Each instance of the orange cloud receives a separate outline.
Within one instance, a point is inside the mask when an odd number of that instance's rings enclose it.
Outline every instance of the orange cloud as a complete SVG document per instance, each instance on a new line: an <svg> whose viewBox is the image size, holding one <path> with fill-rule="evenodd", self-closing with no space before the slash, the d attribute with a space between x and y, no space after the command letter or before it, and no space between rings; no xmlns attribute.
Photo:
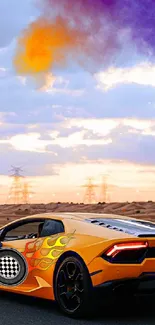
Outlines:
<svg viewBox="0 0 155 325"><path fill-rule="evenodd" d="M48 72L55 65L63 65L67 62L68 53L73 52L77 54L77 50L80 43L84 41L85 33L77 31L76 29L72 29L69 24L62 19L64 18L57 17L53 23L44 18L40 18L36 21L30 24L19 39L16 52L14 59L14 65L17 73L22 74L38 74L44 72Z"/></svg>

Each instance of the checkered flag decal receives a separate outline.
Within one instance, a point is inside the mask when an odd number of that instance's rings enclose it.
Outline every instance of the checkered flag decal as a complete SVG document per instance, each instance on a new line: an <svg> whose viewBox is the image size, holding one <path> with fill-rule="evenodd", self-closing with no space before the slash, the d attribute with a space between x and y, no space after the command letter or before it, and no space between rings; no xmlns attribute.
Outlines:
<svg viewBox="0 0 155 325"><path fill-rule="evenodd" d="M27 273L27 267L26 262L23 256L18 252L12 249L0 249L0 285L11 286L16 286L20 284L25 280Z"/></svg>
<svg viewBox="0 0 155 325"><path fill-rule="evenodd" d="M10 256L4 256L6 257L1 257L0 260L0 275L6 279L13 279L18 276L18 275L20 271L20 265L18 261L14 258Z"/></svg>

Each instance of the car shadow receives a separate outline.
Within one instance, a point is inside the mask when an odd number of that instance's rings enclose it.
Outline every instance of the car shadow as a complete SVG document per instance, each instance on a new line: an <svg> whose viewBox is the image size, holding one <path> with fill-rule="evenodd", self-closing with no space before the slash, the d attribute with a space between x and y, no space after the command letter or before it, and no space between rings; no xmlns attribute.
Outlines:
<svg viewBox="0 0 155 325"><path fill-rule="evenodd" d="M99 308L95 311L94 315L84 319L79 320L73 319L68 320L68 317L63 315L55 303L48 300L37 298L14 294L15 293L1 292L0 299L0 305L8 306L7 307L8 316L12 312L11 310L15 308L19 309L21 313L29 313L33 319L33 324L37 324L36 314L39 315L40 324L48 323L51 319L51 317L55 319L55 321L60 322L64 319L64 324L82 324L101 324L112 325L116 324L127 325L133 325L154 324L155 314L155 296L149 297L140 297L131 300L126 300L113 302L109 303L106 307L101 304ZM17 320L18 325L18 317L19 313L18 311Z"/></svg>

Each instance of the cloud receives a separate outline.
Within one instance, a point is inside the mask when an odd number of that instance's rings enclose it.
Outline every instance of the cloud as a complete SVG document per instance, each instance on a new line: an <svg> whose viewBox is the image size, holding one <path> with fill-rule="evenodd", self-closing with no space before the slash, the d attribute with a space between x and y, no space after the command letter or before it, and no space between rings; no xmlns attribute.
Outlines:
<svg viewBox="0 0 155 325"><path fill-rule="evenodd" d="M89 135L88 135L87 131L83 130L84 131L75 132L72 134L66 137L59 137L52 141L52 144L58 145L64 148L81 146L83 145L87 146L102 145L106 145L112 142L113 141L109 138L103 139L105 138L100 139L92 138L88 138Z"/></svg>
<svg viewBox="0 0 155 325"><path fill-rule="evenodd" d="M40 91L44 92L48 92L50 88L52 90L53 87L56 80L56 77L50 73L46 74L48 73L44 74L43 76L43 74L41 75L40 80L40 86L38 85L37 89Z"/></svg>
<svg viewBox="0 0 155 325"><path fill-rule="evenodd" d="M65 127L70 128L74 126L81 128L83 128L86 130L91 130L95 134L99 134L103 136L105 136L109 135L112 130L117 127L120 122L116 119L97 119L94 118L90 119L70 119L65 122Z"/></svg>
<svg viewBox="0 0 155 325"><path fill-rule="evenodd" d="M75 147L77 146L84 145L88 146L99 145L105 145L111 143L112 141L110 138L106 139L90 139L86 137L87 133L86 131L80 131L72 134L66 137L59 137L57 132L53 132L48 135L50 135L52 139L50 140L42 140L40 139L41 135L38 133L19 134L11 137L10 139L4 140L0 140L0 144L10 144L14 149L22 151L43 152L41 153L48 151L46 146L57 146L57 145L63 148ZM53 154L57 155L54 151ZM49 152L52 153L51 151Z"/></svg>
<svg viewBox="0 0 155 325"><path fill-rule="evenodd" d="M155 140L153 136L148 136L140 134L136 134L128 133L127 130L123 129L122 132L117 133L116 130L113 134L109 134L112 140L112 143L106 146L101 150L99 146L83 148L83 153L88 160L98 160L103 159L118 160L124 160L130 162L142 164L155 164L155 159L154 142Z"/></svg>
<svg viewBox="0 0 155 325"><path fill-rule="evenodd" d="M87 118L83 119L79 118L74 119L70 118L72 119L66 119L62 122L62 126L66 129L70 129L74 127L79 128L90 131L95 135L104 137L111 134L116 128L116 133L118 134L122 134L123 130L124 130L129 133L135 133L145 135L154 135L155 133L155 119L148 120L146 119L141 119L141 120L134 118L111 118L107 119L107 118L103 119L103 118L98 119L94 118Z"/></svg>
<svg viewBox="0 0 155 325"><path fill-rule="evenodd" d="M51 142L47 140L40 140L40 134L36 133L30 133L28 134L19 134L11 137L10 139L6 140L0 140L0 144L10 144L15 150L26 151L38 152L42 152L42 153L46 151L46 146Z"/></svg>
<svg viewBox="0 0 155 325"><path fill-rule="evenodd" d="M36 176L41 175L47 174L49 170L46 166L51 166L55 168L59 168L59 165L64 165L70 163L79 163L82 158L80 155L81 149L80 145L77 150L74 148L63 148L57 145L52 146L47 146L46 152L34 151L17 150L11 145L7 143L0 143L1 160L0 169L0 174L8 174L11 165L18 166L22 166L25 170L26 175ZM53 152L56 153L57 154L53 154ZM83 150L82 153L83 155Z"/></svg>
<svg viewBox="0 0 155 325"><path fill-rule="evenodd" d="M57 79L51 92L40 92L36 91L34 82L23 79L21 76L16 77L10 67L9 73L6 78L0 80L1 106L6 111L14 111L18 116L15 122L22 123L28 123L35 124L40 122L45 123L52 121L55 116L61 115L68 118L116 118L120 117L151 118L155 117L155 95L154 88L150 87L145 87L133 84L123 85L117 88L113 88L108 92L102 92L95 88L96 84L93 75L89 75L88 73L73 71L61 71L61 76L57 73ZM13 57L4 53L2 58L0 53L0 66L8 68ZM12 51L9 46L8 53ZM8 87L9 89L9 97L8 94Z"/></svg>
<svg viewBox="0 0 155 325"><path fill-rule="evenodd" d="M137 119L125 118L127 119L123 119L123 123L121 123L125 126L128 126L139 131L143 131L153 126L155 126L155 119L149 120L143 119L139 120L141 119Z"/></svg>
<svg viewBox="0 0 155 325"><path fill-rule="evenodd" d="M143 193L143 199L152 197L152 193L150 189L151 183L154 179L154 173L155 155L152 149L154 145L154 137L142 134L147 127L154 128L154 121L139 121L135 119L117 119L112 125L112 121L108 120L106 125L113 126L106 136L102 136L102 129L100 125L100 120L95 119L95 131L99 127L99 133L92 133L93 124L77 119L78 131L76 125L76 119L72 119L59 122L50 129L50 123L46 125L30 125L29 130L35 130L35 132L24 133L18 134L4 141L0 141L1 163L0 174L9 174L10 165L21 166L24 171L24 175L28 176L34 187L34 191L37 192L33 200L42 200L41 193L46 193L47 202L51 200L50 193L54 190L57 194L54 200L71 200L76 201L77 186L85 183L85 178L91 176L95 176L95 183L98 176L106 172L111 176L109 182L117 186L117 190L113 190L113 200L134 200L135 190L139 187ZM99 143L109 138L113 141L105 145ZM138 130L137 135L129 132L132 128ZM52 135L46 140L46 130L48 135ZM4 182L8 185L8 176ZM66 181L68 185L66 193L65 187ZM143 187L148 188L144 193ZM39 131L39 126L42 130L41 134ZM67 128L65 123L68 123L69 128ZM78 200L83 200L81 195ZM78 191L84 195L79 188ZM121 190L118 186L122 186Z"/></svg>
<svg viewBox="0 0 155 325"><path fill-rule="evenodd" d="M57 94L61 94L73 96L78 97L78 96L82 96L85 92L85 90L83 89L71 89L63 88L65 89L60 88L56 88L54 87L50 89L46 89L46 92L49 93L54 94L52 95Z"/></svg>
<svg viewBox="0 0 155 325"><path fill-rule="evenodd" d="M134 137L138 139L139 135L143 138L149 136L155 136L155 119L149 120L127 119L91 119L87 118L83 119L79 118L63 118L55 120L51 123L31 124L3 123L1 127L1 137L0 144L10 144L15 150L37 152L50 152L56 154L55 150L50 148L77 148L85 146L92 148L92 153L94 149L93 146L102 146L114 144L116 148L124 143L124 137ZM123 155L123 148L122 153Z"/></svg>
<svg viewBox="0 0 155 325"><path fill-rule="evenodd" d="M6 124L2 125L2 134L0 142L1 160L1 170L6 168L6 160L10 164L16 164L16 162L23 163L30 166L29 169L33 175L37 173L37 165L40 174L47 173L47 166L51 164L57 165L59 164L87 162L91 160L97 163L101 160L108 159L115 161L120 161L122 160L135 163L146 164L151 164L155 163L155 156L153 148L154 144L154 136L155 120L121 119L61 119L52 123L32 124L28 125L20 124ZM36 166L36 172L34 166Z"/></svg>
<svg viewBox="0 0 155 325"><path fill-rule="evenodd" d="M60 94L68 95L77 97L81 96L85 94L85 88L80 87L80 88L75 87L74 89L72 85L71 86L69 80L64 78L64 77L56 75L54 75L51 73L41 73L34 77L17 75L17 79L20 81L23 86L33 87L33 89L43 93L51 95Z"/></svg>
<svg viewBox="0 0 155 325"><path fill-rule="evenodd" d="M145 62L132 67L119 68L115 67L111 67L106 70L95 75L95 77L98 83L98 88L102 89L106 91L121 84L137 84L145 86L150 86L155 87L155 77L154 79L155 71L155 65L151 63L145 63Z"/></svg>

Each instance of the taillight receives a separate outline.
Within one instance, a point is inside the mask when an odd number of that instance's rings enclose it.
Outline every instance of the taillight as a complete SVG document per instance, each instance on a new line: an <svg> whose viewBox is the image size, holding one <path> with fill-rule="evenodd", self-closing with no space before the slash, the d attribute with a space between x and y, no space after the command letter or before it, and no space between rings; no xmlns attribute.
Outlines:
<svg viewBox="0 0 155 325"><path fill-rule="evenodd" d="M148 242L144 241L139 241L141 242L134 242L120 243L116 244L111 247L106 251L102 254L102 257L108 260L113 263L138 263L147 251L148 246Z"/></svg>
<svg viewBox="0 0 155 325"><path fill-rule="evenodd" d="M114 257L121 251L126 250L135 250L145 248L149 247L148 246L148 242L132 242L130 243L122 243L114 245L109 249L105 252L105 255L113 258Z"/></svg>

